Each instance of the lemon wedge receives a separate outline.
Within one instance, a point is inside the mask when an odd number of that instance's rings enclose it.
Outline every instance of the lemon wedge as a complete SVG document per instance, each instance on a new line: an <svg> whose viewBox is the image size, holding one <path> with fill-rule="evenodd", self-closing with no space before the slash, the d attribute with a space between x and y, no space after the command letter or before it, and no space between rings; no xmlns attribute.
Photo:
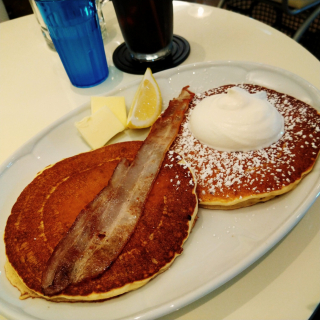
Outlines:
<svg viewBox="0 0 320 320"><path fill-rule="evenodd" d="M132 129L145 128L150 127L156 120L161 113L162 103L162 99L160 90L158 85L154 77L150 68L147 69L135 95L129 111L127 123L127 127Z"/></svg>

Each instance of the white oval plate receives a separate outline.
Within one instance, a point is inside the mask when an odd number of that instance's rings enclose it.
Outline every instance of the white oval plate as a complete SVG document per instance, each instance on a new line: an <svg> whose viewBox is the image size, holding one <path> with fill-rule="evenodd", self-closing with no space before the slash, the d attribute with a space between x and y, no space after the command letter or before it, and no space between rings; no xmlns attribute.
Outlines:
<svg viewBox="0 0 320 320"><path fill-rule="evenodd" d="M5 250L3 240L0 246L0 314L11 319L61 319L75 320L139 319L154 319L178 309L196 300L222 285L248 267L280 241L300 220L315 200L320 190L320 165L319 160L313 171L291 192L268 202L247 208L227 212L199 209L199 218L184 248L183 253L168 271L160 275L140 289L111 300L99 303L53 303L38 299L19 300L19 292L6 279L4 268L5 260ZM197 93L225 84L240 83L250 83L262 85L294 96L312 105L320 111L320 92L304 80L290 72L261 64L246 62L221 61L189 65L161 72L155 75L161 89L165 107L169 100L178 95L182 87L189 85L191 90ZM74 123L90 113L89 103L71 112L32 139L4 163L0 169L0 229L2 237L8 216L16 199L26 185L31 182L36 173L47 165L72 155L89 150L74 127ZM120 89L112 91L108 95L124 95L128 107L140 81L135 81ZM127 140L144 139L147 130L126 132L117 136L112 142Z"/></svg>

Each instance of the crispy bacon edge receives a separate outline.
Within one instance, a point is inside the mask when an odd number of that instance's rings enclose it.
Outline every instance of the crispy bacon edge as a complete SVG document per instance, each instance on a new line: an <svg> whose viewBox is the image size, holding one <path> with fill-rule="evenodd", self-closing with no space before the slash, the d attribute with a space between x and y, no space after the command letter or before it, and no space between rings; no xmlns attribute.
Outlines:
<svg viewBox="0 0 320 320"><path fill-rule="evenodd" d="M69 285L78 283L84 280L96 277L103 273L119 255L134 231L143 210L145 202L159 171L166 153L177 135L185 113L194 94L184 86L178 98L171 100L168 107L152 126L149 134L139 150L130 166L126 159L122 159L116 168L108 184L79 214L67 233L59 242L48 261L46 269L42 276L42 288L44 294L50 296L58 294Z"/></svg>

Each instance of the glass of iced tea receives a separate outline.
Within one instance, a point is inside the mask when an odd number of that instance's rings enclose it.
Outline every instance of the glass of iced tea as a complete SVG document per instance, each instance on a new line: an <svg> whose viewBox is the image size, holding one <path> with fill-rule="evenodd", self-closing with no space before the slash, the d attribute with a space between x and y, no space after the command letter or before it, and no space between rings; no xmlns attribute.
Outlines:
<svg viewBox="0 0 320 320"><path fill-rule="evenodd" d="M172 48L173 30L173 7L172 0L113 0L113 4L125 43L133 59L143 62L160 60L164 58L170 54Z"/></svg>

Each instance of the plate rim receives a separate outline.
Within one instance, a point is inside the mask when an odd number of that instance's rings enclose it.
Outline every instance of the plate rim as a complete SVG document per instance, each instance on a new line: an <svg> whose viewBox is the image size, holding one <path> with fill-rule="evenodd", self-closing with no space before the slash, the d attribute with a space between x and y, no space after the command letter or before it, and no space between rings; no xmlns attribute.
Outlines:
<svg viewBox="0 0 320 320"><path fill-rule="evenodd" d="M320 90L308 81L292 72L282 68L258 62L254 62L243 60L211 60L213 61L200 62L178 66L177 67L154 73L154 78L159 79L164 78L166 74L176 74L176 71L184 71L189 69L202 67L209 66L213 66L225 64L232 65L249 65L263 67L275 71L286 74L286 75L303 82L312 90L320 94ZM44 129L40 130L37 134L30 138L21 146L4 160L0 165L0 177L5 169L10 167L13 161L17 160L16 156L20 153L27 148L29 148L36 143L39 139L52 130L57 126L68 119L72 117L84 109L89 105L89 101L84 103L57 119ZM137 79L128 82L101 95L102 96L109 96L117 92L121 92L121 91L140 83L141 79Z"/></svg>

